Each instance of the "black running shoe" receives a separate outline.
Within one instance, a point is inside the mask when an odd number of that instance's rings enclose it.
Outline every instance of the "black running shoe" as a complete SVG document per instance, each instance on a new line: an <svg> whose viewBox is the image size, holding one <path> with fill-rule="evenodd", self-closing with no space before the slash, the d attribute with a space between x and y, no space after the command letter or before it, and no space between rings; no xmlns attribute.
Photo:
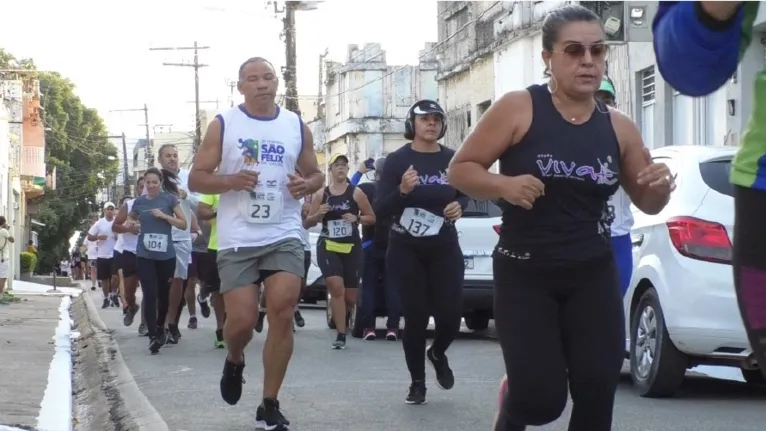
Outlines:
<svg viewBox="0 0 766 431"><path fill-rule="evenodd" d="M173 325L169 325L169 326L175 337L179 340L182 338L182 334L179 329L177 324L171 324Z"/></svg>
<svg viewBox="0 0 766 431"><path fill-rule="evenodd" d="M193 316L189 318L189 320L187 326L188 329L197 329L198 325L198 320L196 316Z"/></svg>
<svg viewBox="0 0 766 431"><path fill-rule="evenodd" d="M258 407L256 415L256 428L271 431L286 431L290 423L281 412L279 402L278 400L264 399L261 405Z"/></svg>
<svg viewBox="0 0 766 431"><path fill-rule="evenodd" d="M152 354L157 354L162 346L167 342L166 336L165 335L165 331L161 328L157 330L158 334L150 337L149 349Z"/></svg>
<svg viewBox="0 0 766 431"><path fill-rule="evenodd" d="M426 358L433 368L436 374L436 382L438 387L444 390L452 389L454 385L454 375L449 365L446 355L442 355L439 359L435 357L432 347L426 349Z"/></svg>
<svg viewBox="0 0 766 431"><path fill-rule="evenodd" d="M261 333L263 329L264 322L266 313L265 311L259 311L259 312L256 324L254 329L257 333Z"/></svg>
<svg viewBox="0 0 766 431"><path fill-rule="evenodd" d="M126 312L124 316L123 322L125 326L131 326L138 311L139 311L139 307L140 306L136 305L132 307L125 307L124 309Z"/></svg>
<svg viewBox="0 0 766 431"><path fill-rule="evenodd" d="M110 299L108 298L104 298L103 300L102 307L100 308L104 309L109 308L110 304Z"/></svg>
<svg viewBox="0 0 766 431"><path fill-rule="evenodd" d="M138 332L139 336L147 336L148 334L148 329L145 323L141 322L138 328Z"/></svg>
<svg viewBox="0 0 766 431"><path fill-rule="evenodd" d="M209 304L206 298L202 298L202 296L201 295L197 295L197 301L199 305L201 314L205 318L209 318L211 312Z"/></svg>
<svg viewBox="0 0 766 431"><path fill-rule="evenodd" d="M90 291L94 291L96 290L96 286L94 285L92 285L90 289L92 290Z"/></svg>
<svg viewBox="0 0 766 431"><path fill-rule="evenodd" d="M337 333L336 340L332 343L331 347L336 350L345 349L346 347L346 334L341 333Z"/></svg>
<svg viewBox="0 0 766 431"><path fill-rule="evenodd" d="M119 296L115 294L114 293L111 297L111 303L112 307L120 307L120 303Z"/></svg>
<svg viewBox="0 0 766 431"><path fill-rule="evenodd" d="M243 371L245 367L245 363L237 364L229 361L228 357L226 357L224 366L220 383L220 389L221 395L224 401L231 405L236 405L240 399L242 394L242 386L245 382L243 375Z"/></svg>
<svg viewBox="0 0 766 431"><path fill-rule="evenodd" d="M167 343L170 344L178 344L179 340L178 334L178 330L177 325L169 325L169 326L166 330Z"/></svg>
<svg viewBox="0 0 766 431"><path fill-rule="evenodd" d="M418 382L414 382L410 385L408 394L405 400L406 404L417 405L427 404L426 397L426 389L425 382L420 381Z"/></svg>
<svg viewBox="0 0 766 431"><path fill-rule="evenodd" d="M294 314L294 318L296 326L301 327L301 328L305 326L305 320L299 310L296 310Z"/></svg>

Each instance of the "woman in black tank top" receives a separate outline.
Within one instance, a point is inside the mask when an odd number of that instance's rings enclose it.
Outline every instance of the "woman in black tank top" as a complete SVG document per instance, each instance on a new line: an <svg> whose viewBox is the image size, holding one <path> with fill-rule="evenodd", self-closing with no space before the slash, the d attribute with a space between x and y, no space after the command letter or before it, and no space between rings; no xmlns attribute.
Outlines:
<svg viewBox="0 0 766 431"><path fill-rule="evenodd" d="M375 216L369 201L364 193L348 182L348 159L345 155L336 154L329 159L330 170L332 177L331 184L318 192L313 196L310 214L303 223L308 229L321 222L322 228L317 246L317 261L332 299L330 303L334 325L337 332L336 338L331 347L335 349L345 349L348 317L355 307L363 260L363 254L359 232L359 223L370 225L375 224Z"/></svg>
<svg viewBox="0 0 766 431"><path fill-rule="evenodd" d="M610 222L607 201L621 184L637 207L652 215L664 208L675 185L666 165L652 163L636 125L622 113L593 100L603 76L608 48L600 18L581 6L571 5L552 11L543 22L543 57L550 80L548 85L535 85L503 95L485 114L454 157L449 172L449 181L464 193L479 199L502 199L503 217L499 241L494 253L495 321L506 365L507 379L503 382L495 431L523 431L527 425L539 426L555 421L565 409L568 382L573 403L569 431L611 431L614 399L625 350L624 312L610 242ZM499 159L500 175L487 171Z"/></svg>

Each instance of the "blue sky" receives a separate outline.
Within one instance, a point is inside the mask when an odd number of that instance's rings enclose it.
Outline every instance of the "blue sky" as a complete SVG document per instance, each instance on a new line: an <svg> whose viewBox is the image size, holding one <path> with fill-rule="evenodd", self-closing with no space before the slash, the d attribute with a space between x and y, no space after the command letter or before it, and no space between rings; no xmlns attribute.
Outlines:
<svg viewBox="0 0 766 431"><path fill-rule="evenodd" d="M135 0L128 2L108 2L92 0L38 0L34 2L4 2L2 9L3 21L0 27L0 45L19 57L33 57L41 70L57 70L72 80L78 88L77 93L88 106L98 109L113 134L124 131L131 137L142 137L143 113L110 113L109 110L141 108L147 102L150 109L150 124L174 124L174 130L191 130L193 126L193 68L161 66L163 62L183 62L191 60L191 52L151 52L148 48L162 46L190 46L195 40L212 48L201 52L201 62L211 66L201 70L201 100L206 101L220 100L223 107L229 93L228 81L234 79L241 62L252 56L262 56L272 60L277 68L284 64L284 46L278 37L283 25L266 2L247 0ZM380 43L386 51L389 64L414 64L424 43L437 40L436 2L429 0L392 1L328 0L315 11L297 12L299 94L316 94L319 54L329 47L331 60L344 61L348 44ZM203 109L215 109L215 103L202 105Z"/></svg>

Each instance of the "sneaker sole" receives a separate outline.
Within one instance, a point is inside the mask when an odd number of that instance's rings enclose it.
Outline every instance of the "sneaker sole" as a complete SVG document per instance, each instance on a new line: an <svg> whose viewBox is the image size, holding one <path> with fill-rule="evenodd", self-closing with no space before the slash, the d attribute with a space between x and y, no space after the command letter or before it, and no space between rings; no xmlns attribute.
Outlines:
<svg viewBox="0 0 766 431"><path fill-rule="evenodd" d="M347 347L345 346L340 346L330 345L331 349L336 350L343 350Z"/></svg>
<svg viewBox="0 0 766 431"><path fill-rule="evenodd" d="M427 400L421 401L423 402L418 402L406 400L405 403L405 404L410 405L423 405L427 404Z"/></svg>
<svg viewBox="0 0 766 431"><path fill-rule="evenodd" d="M438 388L442 390L449 390L453 388L447 388L445 387L439 382L438 375L436 372L436 368L430 358L428 357L428 353L427 353L431 346L426 347L426 358L427 362L430 366L434 372L435 376L438 376L435 378L435 382ZM454 388L454 384L453 382L453 386Z"/></svg>
<svg viewBox="0 0 766 431"><path fill-rule="evenodd" d="M363 339L366 341L372 341L376 339L376 336L373 334L372 334L365 336Z"/></svg>
<svg viewBox="0 0 766 431"><path fill-rule="evenodd" d="M281 424L277 425L269 425L264 422L266 421L257 421L256 424L256 429L258 430L273 431L288 431L289 429L289 425L285 425Z"/></svg>

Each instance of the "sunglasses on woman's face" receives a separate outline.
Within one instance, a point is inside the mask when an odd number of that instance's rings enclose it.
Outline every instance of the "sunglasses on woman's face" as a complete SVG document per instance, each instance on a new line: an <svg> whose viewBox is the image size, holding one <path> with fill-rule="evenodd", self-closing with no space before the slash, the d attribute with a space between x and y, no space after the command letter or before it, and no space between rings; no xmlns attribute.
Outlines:
<svg viewBox="0 0 766 431"><path fill-rule="evenodd" d="M561 52L573 58L582 58L588 50L593 60L602 60L606 58L610 47L606 43L586 44L575 42L565 45Z"/></svg>

